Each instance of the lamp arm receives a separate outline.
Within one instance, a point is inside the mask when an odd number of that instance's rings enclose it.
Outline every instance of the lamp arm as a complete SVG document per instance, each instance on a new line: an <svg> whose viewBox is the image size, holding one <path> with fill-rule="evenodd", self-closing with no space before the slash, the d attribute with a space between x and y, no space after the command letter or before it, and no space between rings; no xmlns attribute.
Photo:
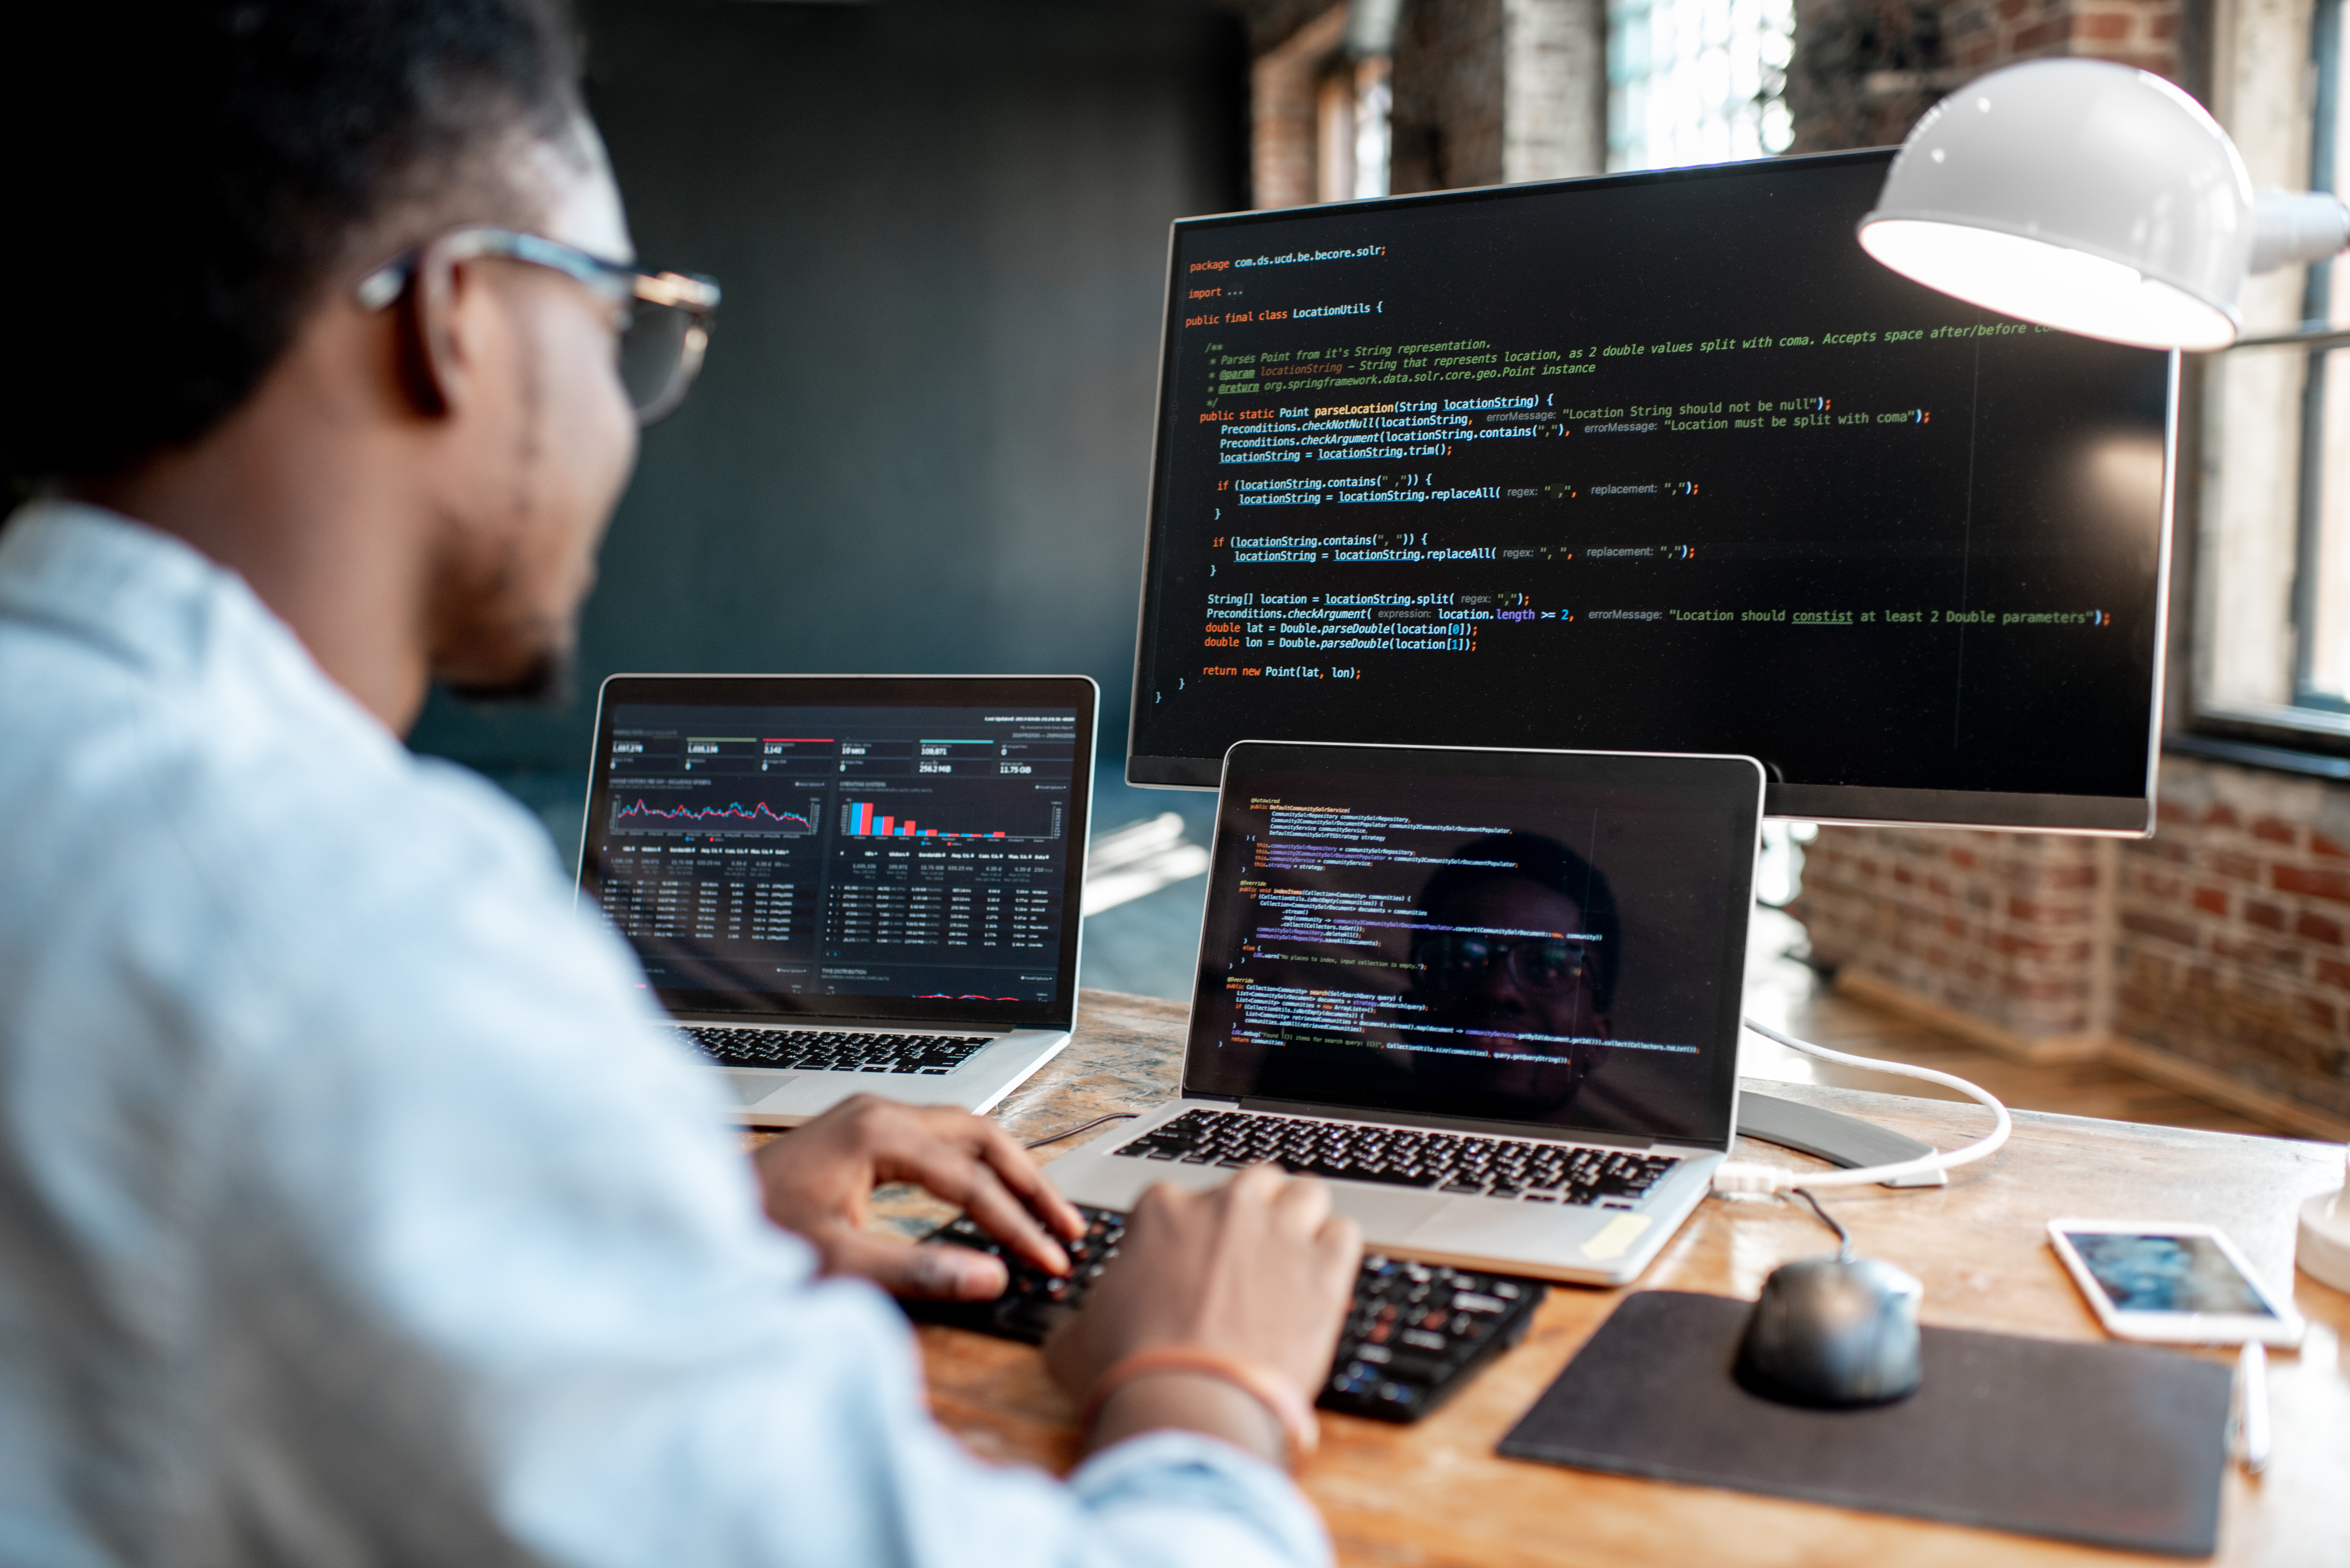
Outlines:
<svg viewBox="0 0 2350 1568"><path fill-rule="evenodd" d="M2324 322L2311 322L2292 332L2240 337L2224 351L2274 348L2293 348L2314 351L2350 346L2350 327L2338 327Z"/></svg>
<svg viewBox="0 0 2350 1568"><path fill-rule="evenodd" d="M2249 270L2255 275L2295 265L2303 265L2331 257L2350 245L2350 211L2335 194L2323 192L2296 192L2264 188L2254 192L2254 235Z"/></svg>

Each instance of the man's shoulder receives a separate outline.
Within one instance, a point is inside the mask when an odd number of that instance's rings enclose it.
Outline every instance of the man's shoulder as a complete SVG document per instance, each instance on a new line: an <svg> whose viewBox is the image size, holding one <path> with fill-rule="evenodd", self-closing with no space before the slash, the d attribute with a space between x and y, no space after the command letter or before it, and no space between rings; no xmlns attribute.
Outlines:
<svg viewBox="0 0 2350 1568"><path fill-rule="evenodd" d="M176 862L193 873L232 883L256 879L355 890L368 883L552 876L551 847L531 817L486 782L452 765L414 756L338 694L303 690L301 682L249 680L232 670L197 670L190 680L158 680L130 665L71 657L18 665L25 680L0 680L0 726L12 739L0 763L0 810L53 850L139 844L161 876ZM19 651L0 634L0 659Z"/></svg>
<svg viewBox="0 0 2350 1568"><path fill-rule="evenodd" d="M377 1069L408 1082L530 1064L562 1041L650 1071L631 1047L651 1009L623 945L575 911L572 888L537 821L482 778L413 754L322 673L292 635L236 579L121 533L92 529L97 571L53 528L54 560L0 559L0 1055L24 1050L74 1063L81 1078L201 1074L208 1064L329 1063L352 1084ZM120 612L120 636L108 630L103 612Z"/></svg>
<svg viewBox="0 0 2350 1568"><path fill-rule="evenodd" d="M0 915L0 945L18 960L207 972L218 982L263 964L278 973L371 968L462 941L469 929L527 926L561 947L569 896L547 838L532 816L485 782L451 765L414 757L317 670L281 628L234 625L248 609L231 601L219 613L225 625L176 653L138 658L68 628L0 616L0 817L15 829L0 839L0 870L18 895Z"/></svg>
<svg viewBox="0 0 2350 1568"><path fill-rule="evenodd" d="M225 891L265 883L281 894L304 886L321 897L416 880L545 879L552 871L545 836L521 810L477 778L417 759L324 674L295 639L234 576L134 525L87 514L21 517L11 524L0 585L0 814L25 829L0 857L95 856L98 865L128 849L146 857L151 891L182 871Z"/></svg>
<svg viewBox="0 0 2350 1568"><path fill-rule="evenodd" d="M646 1052L641 1024L653 1015L623 945L580 915L546 831L515 801L453 764L414 756L353 707L234 680L156 683L117 670L79 673L40 699L0 678L0 817L14 828L0 844L0 1054L36 1052L89 1094L187 1096L209 1077L258 1106L349 1106L357 1126L394 1105L462 1093L522 1107L562 1103L577 1120L660 1104L697 1126L702 1106L664 1052Z"/></svg>

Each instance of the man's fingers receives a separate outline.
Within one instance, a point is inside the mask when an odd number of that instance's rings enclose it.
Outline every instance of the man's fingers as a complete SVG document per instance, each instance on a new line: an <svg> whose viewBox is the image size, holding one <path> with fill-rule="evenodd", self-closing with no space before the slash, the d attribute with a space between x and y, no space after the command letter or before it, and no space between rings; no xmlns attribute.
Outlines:
<svg viewBox="0 0 2350 1568"><path fill-rule="evenodd" d="M1069 1273L1071 1265L1065 1251L1037 1222L1034 1215L1000 1183L993 1170L974 1160L966 1164L962 1190L951 1194L933 1188L940 1195L958 1203L990 1233L1048 1272L1056 1274Z"/></svg>
<svg viewBox="0 0 2350 1568"><path fill-rule="evenodd" d="M899 1150L892 1167L896 1179L914 1180L936 1196L964 1209L983 1229L1031 1262L1053 1273L1065 1274L1071 1269L1066 1253L1000 1181L993 1169L979 1158L942 1138L924 1137Z"/></svg>
<svg viewBox="0 0 2350 1568"><path fill-rule="evenodd" d="M1349 1217L1332 1213L1323 1220L1315 1234L1315 1240L1327 1262L1333 1278L1352 1282L1358 1268L1363 1250L1362 1233L1359 1225Z"/></svg>
<svg viewBox="0 0 2350 1568"><path fill-rule="evenodd" d="M1278 1166L1269 1163L1260 1163L1243 1168L1223 1189L1232 1201L1263 1203L1271 1203L1289 1180Z"/></svg>
<svg viewBox="0 0 2350 1568"><path fill-rule="evenodd" d="M899 1255L907 1260L902 1288L895 1292L909 1297L931 1296L941 1299L980 1302L992 1301L1003 1294L1009 1283L1008 1272L1000 1259L970 1249L944 1244L920 1244Z"/></svg>
<svg viewBox="0 0 2350 1568"><path fill-rule="evenodd" d="M995 1123L951 1107L910 1107L892 1104L885 1136L876 1142L877 1174L882 1180L916 1180L939 1196L972 1207L962 1193L937 1185L961 1161L977 1162L1061 1236L1073 1239L1084 1233L1085 1223L1073 1206L1053 1188L1033 1158ZM1022 1239L1034 1228L1023 1223L1007 1231L974 1213L998 1238L1018 1244L1039 1263L1053 1268L1047 1253L1029 1248ZM1055 1272L1066 1272L1065 1261Z"/></svg>
<svg viewBox="0 0 2350 1568"><path fill-rule="evenodd" d="M826 1237L823 1249L828 1272L858 1274L901 1298L986 1301L1002 1295L1009 1282L1002 1261L972 1249L943 1244L916 1244L844 1228Z"/></svg>
<svg viewBox="0 0 2350 1568"><path fill-rule="evenodd" d="M1170 1210L1191 1199L1191 1196L1170 1182L1162 1179L1152 1183L1137 1200L1130 1213L1128 1231L1137 1223L1156 1224L1163 1223L1170 1217Z"/></svg>
<svg viewBox="0 0 2350 1568"><path fill-rule="evenodd" d="M1314 1236L1332 1212L1332 1192L1326 1183L1310 1177L1289 1180L1274 1198L1273 1208L1276 1223L1302 1236Z"/></svg>
<svg viewBox="0 0 2350 1568"><path fill-rule="evenodd" d="M1074 1206L1055 1188L1032 1156L997 1125L973 1117L983 1133L978 1152L1012 1192L1059 1236L1073 1240L1085 1233L1086 1222Z"/></svg>

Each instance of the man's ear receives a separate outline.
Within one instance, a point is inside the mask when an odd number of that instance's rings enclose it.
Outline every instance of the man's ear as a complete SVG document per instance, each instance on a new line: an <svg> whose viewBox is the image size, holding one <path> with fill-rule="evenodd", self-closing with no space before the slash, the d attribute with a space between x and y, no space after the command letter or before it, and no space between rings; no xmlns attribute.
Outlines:
<svg viewBox="0 0 2350 1568"><path fill-rule="evenodd" d="M413 276L400 298L400 369L402 384L419 413L428 418L443 418L466 400L465 393L477 369L476 345L467 342L459 320L461 297L468 283L443 242L436 239L420 250Z"/></svg>

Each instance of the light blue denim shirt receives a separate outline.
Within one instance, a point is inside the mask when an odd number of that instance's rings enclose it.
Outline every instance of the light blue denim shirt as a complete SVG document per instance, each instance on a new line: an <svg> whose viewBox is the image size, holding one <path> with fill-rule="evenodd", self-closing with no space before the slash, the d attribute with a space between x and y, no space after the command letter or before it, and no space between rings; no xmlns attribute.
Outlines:
<svg viewBox="0 0 2350 1568"><path fill-rule="evenodd" d="M815 1278L809 1250L769 1227L713 1091L654 1030L630 955L581 915L536 824L470 774L413 757L331 682L239 579L173 539L104 512L42 502L0 529L0 1562L45 1564L378 1563L752 1564L1289 1565L1327 1562L1318 1520L1279 1472L1213 1440L1164 1432L1109 1449L1064 1482L978 1461L930 1421L910 1332L871 1286Z"/></svg>

